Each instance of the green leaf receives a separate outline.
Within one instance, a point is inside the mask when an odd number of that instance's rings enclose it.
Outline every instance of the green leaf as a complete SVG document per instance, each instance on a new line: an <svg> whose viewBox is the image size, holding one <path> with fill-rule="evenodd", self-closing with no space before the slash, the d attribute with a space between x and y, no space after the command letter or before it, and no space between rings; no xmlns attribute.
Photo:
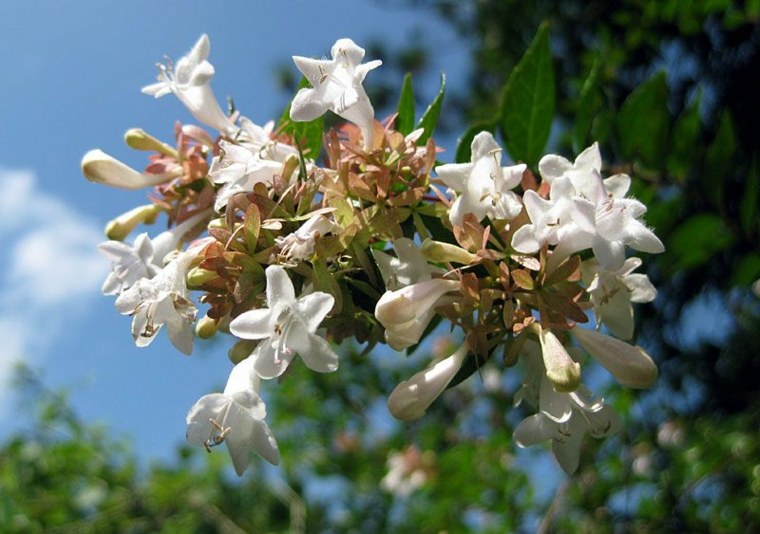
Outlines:
<svg viewBox="0 0 760 534"><path fill-rule="evenodd" d="M759 218L758 209L758 196L760 193L760 181L757 157L755 157L753 163L750 167L745 184L744 193L740 202L739 210L741 225L743 230L750 238L754 236L758 229Z"/></svg>
<svg viewBox="0 0 760 534"><path fill-rule="evenodd" d="M660 169L664 166L668 140L670 116L667 107L668 90L665 72L660 72L652 78L638 86L628 97L623 104L619 113L617 122L621 151L623 158L633 160L639 158L648 167Z"/></svg>
<svg viewBox="0 0 760 534"><path fill-rule="evenodd" d="M673 175L681 182L683 182L689 170L694 163L694 156L700 130L699 106L700 98L695 98L683 111L676 121L673 131L672 142L672 146L667 159L668 171Z"/></svg>
<svg viewBox="0 0 760 534"><path fill-rule="evenodd" d="M496 123L480 122L469 127L461 137L459 138L455 157L455 162L460 163L467 163L471 161L471 147L472 141L477 134L483 131L494 133L496 127Z"/></svg>
<svg viewBox="0 0 760 534"><path fill-rule="evenodd" d="M735 238L732 232L718 215L711 213L704 212L692 216L676 228L671 235L667 248L669 259L673 261L671 266L672 270L696 268L708 262L713 255L728 247L734 242Z"/></svg>
<svg viewBox="0 0 760 534"><path fill-rule="evenodd" d="M710 198L718 209L722 209L723 204L725 178L732 170L732 161L737 149L737 142L732 117L727 109L721 115L717 131L714 138L707 151L702 172L702 183Z"/></svg>
<svg viewBox="0 0 760 534"><path fill-rule="evenodd" d="M733 269L731 277L731 284L737 286L748 286L760 278L760 254L756 253L751 253L742 258Z"/></svg>
<svg viewBox="0 0 760 534"><path fill-rule="evenodd" d="M572 135L573 145L576 152L579 153L588 146L593 120L603 103L601 94L598 85L601 62L597 56L586 80L581 88Z"/></svg>
<svg viewBox="0 0 760 534"><path fill-rule="evenodd" d="M548 24L543 22L527 51L510 75L503 92L501 106L501 130L508 151L513 161L523 161L534 168L543 152L550 133L555 109L555 84L549 38Z"/></svg>
<svg viewBox="0 0 760 534"><path fill-rule="evenodd" d="M321 151L324 125L324 116L320 116L312 121L306 122L297 122L290 119L290 110L291 104L289 103L284 110L279 120L279 124L283 132L291 135L295 138L297 146L301 149L303 155L311 159L317 160ZM303 76L298 87L299 89L311 87L308 80Z"/></svg>
<svg viewBox="0 0 760 534"><path fill-rule="evenodd" d="M424 128L424 132L416 143L423 146L432 135L437 125L445 92L445 76L442 72L441 77L441 85L438 93L426 110L418 123L417 128Z"/></svg>
<svg viewBox="0 0 760 534"><path fill-rule="evenodd" d="M414 129L415 109L414 96L411 73L407 73L404 78L401 92L397 109L396 129L404 135L408 135Z"/></svg>

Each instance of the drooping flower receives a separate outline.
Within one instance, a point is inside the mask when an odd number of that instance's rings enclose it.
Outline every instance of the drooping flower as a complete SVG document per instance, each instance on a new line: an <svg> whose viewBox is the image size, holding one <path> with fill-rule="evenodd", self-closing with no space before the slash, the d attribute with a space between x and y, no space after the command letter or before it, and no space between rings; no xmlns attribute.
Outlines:
<svg viewBox="0 0 760 534"><path fill-rule="evenodd" d="M524 164L505 167L501 166L502 150L489 131L477 133L471 144L471 162L438 166L435 170L441 180L458 194L449 211L449 217L452 224L461 226L465 215L472 212L479 221L487 216L493 219L511 220L521 212L522 205L516 194L512 191L520 182L526 168Z"/></svg>
<svg viewBox="0 0 760 534"><path fill-rule="evenodd" d="M175 69L170 65L159 64L158 82L142 88L143 93L159 98L173 92L197 120L206 125L216 129L228 136L233 136L239 129L233 122L221 109L211 89L210 83L215 71L211 63L207 61L210 50L210 42L207 35L203 33L190 52L178 61Z"/></svg>
<svg viewBox="0 0 760 534"><path fill-rule="evenodd" d="M102 290L103 294L115 294L120 293L144 278L150 279L158 273L163 266L164 258L170 253L175 251L187 232L209 216L209 210L198 213L188 218L183 222L151 239L146 233L139 234L131 246L119 241L112 240L102 243L98 247L101 253L111 260L111 271L103 285Z"/></svg>
<svg viewBox="0 0 760 534"><path fill-rule="evenodd" d="M296 298L293 285L284 268L276 265L271 265L265 271L267 284L266 291L268 308L255 309L243 313L230 322L230 332L241 339L260 340L252 354L255 373L262 378L267 379L279 376L283 373L295 355L299 354L306 365L313 370L319 372L332 372L338 368L338 357L326 340L315 333L320 324L333 307L334 298L325 292L315 292Z"/></svg>
<svg viewBox="0 0 760 534"><path fill-rule="evenodd" d="M587 351L623 385L627 387L642 389L649 388L654 382L658 375L658 370L652 359L641 347L632 345L613 337L602 334L594 330L576 326L570 332L583 348Z"/></svg>
<svg viewBox="0 0 760 534"><path fill-rule="evenodd" d="M375 316L385 329L386 342L393 348L397 350L402 350L417 343L435 314L435 309L440 299L450 292L459 290L460 282L456 280L449 280L438 278L420 282L392 291L386 291L376 304Z"/></svg>
<svg viewBox="0 0 760 534"><path fill-rule="evenodd" d="M270 463L277 465L280 460L279 450L275 439L265 421L266 413L266 406L258 394L258 380L252 380L253 359L247 358L233 368L223 393L213 393L201 397L189 411L186 418L187 426L186 436L189 443L205 447L210 452L211 448L224 442L227 446L236 473L241 477L250 462L250 453L252 449Z"/></svg>
<svg viewBox="0 0 760 534"><path fill-rule="evenodd" d="M165 183L181 175L183 169L179 166L166 172L156 174L147 172L141 173L99 149L87 151L81 162L81 168L84 175L89 181L123 189L140 189Z"/></svg>
<svg viewBox="0 0 760 534"><path fill-rule="evenodd" d="M132 333L137 347L149 346L162 326L166 325L168 336L173 345L184 354L192 353L193 332L192 327L197 310L190 298L185 282L185 277L189 266L200 249L200 244L179 254L165 266L152 278L142 278L121 293L115 303L117 309L121 314L133 316Z"/></svg>
<svg viewBox="0 0 760 534"><path fill-rule="evenodd" d="M577 469L584 435L588 434L598 439L611 435L619 431L621 425L618 417L614 410L600 399L593 399L584 387L572 393L557 393L558 398L554 399L553 409L558 409L565 415L560 418L550 416L544 409L526 418L516 427L513 436L519 447L527 447L551 439L552 451L565 473L571 474Z"/></svg>
<svg viewBox="0 0 760 534"><path fill-rule="evenodd" d="M632 339L634 331L634 317L632 303L643 303L653 301L658 293L645 274L633 273L642 263L641 258L631 257L626 259L620 270L610 271L602 268L593 258L582 263L581 269L594 310L598 327L603 322L615 337L626 340Z"/></svg>
<svg viewBox="0 0 760 534"><path fill-rule="evenodd" d="M292 56L295 63L313 87L301 89L294 98L290 111L290 117L295 121L311 121L322 115L328 110L359 126L363 134L365 150L371 148L373 141L373 130L374 110L362 84L368 72L382 64L379 59L363 64L361 63L366 51L357 45L350 39L338 39L331 49L332 60L320 60L299 56Z"/></svg>
<svg viewBox="0 0 760 534"><path fill-rule="evenodd" d="M469 351L469 345L465 342L451 355L441 360L431 367L417 373L409 379L398 384L389 397L388 402L389 410L394 417L407 421L413 420L422 416L433 402L438 398L460 369Z"/></svg>

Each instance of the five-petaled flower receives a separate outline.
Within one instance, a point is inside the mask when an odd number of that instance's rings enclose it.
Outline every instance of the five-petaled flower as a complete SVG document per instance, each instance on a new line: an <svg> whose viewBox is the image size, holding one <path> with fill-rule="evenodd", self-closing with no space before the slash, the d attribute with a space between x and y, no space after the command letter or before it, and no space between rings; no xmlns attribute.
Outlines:
<svg viewBox="0 0 760 534"><path fill-rule="evenodd" d="M350 39L345 38L337 40L331 50L332 60L320 60L299 56L292 57L295 63L313 87L301 89L292 101L289 117L296 121L311 121L322 115L328 110L359 126L364 137L364 147L369 150L373 145L373 130L374 110L362 84L368 72L382 64L380 59L361 64L366 51L357 45Z"/></svg>
<svg viewBox="0 0 760 534"><path fill-rule="evenodd" d="M293 285L285 269L281 266L271 265L266 270L266 292L268 308L254 309L243 313L230 322L230 332L241 339L260 340L251 356L254 360L254 371L260 378L268 379L282 375L297 352L308 367L318 372L332 372L338 368L338 357L325 339L315 333L320 324L334 306L334 298L325 292L315 292L304 295L296 299Z"/></svg>

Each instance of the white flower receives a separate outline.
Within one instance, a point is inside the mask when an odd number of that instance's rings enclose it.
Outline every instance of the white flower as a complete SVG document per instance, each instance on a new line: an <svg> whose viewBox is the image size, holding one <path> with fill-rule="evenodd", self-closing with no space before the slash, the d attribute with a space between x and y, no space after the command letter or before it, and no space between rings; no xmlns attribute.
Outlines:
<svg viewBox="0 0 760 534"><path fill-rule="evenodd" d="M393 390L388 400L388 406L391 413L396 418L407 421L416 419L422 416L430 405L438 398L460 369L469 351L466 341L458 350L448 357L443 359L432 366L414 375L408 380L402 382Z"/></svg>
<svg viewBox="0 0 760 534"><path fill-rule="evenodd" d="M388 471L381 481L379 486L398 497L406 497L423 485L430 477L428 470L434 457L432 451L421 452L418 448L412 445L401 451L392 451L388 454L387 463Z"/></svg>
<svg viewBox="0 0 760 534"><path fill-rule="evenodd" d="M159 64L158 82L142 88L142 92L158 98L173 92L198 121L218 130L228 136L234 135L239 129L221 109L211 89L210 82L214 74L214 68L207 60L210 50L210 44L208 36L203 34L189 53L178 61L175 67Z"/></svg>
<svg viewBox="0 0 760 534"><path fill-rule="evenodd" d="M564 471L569 474L573 473L578 467L583 437L586 433L598 439L618 432L621 425L618 416L611 407L603 403L601 399L591 399L588 391L581 387L578 391L571 393L556 393L550 408L563 414L560 418L547 411L547 405L542 402L542 407L540 412L526 418L516 427L513 436L519 447L527 447L551 439L552 451ZM545 391L542 386L542 396Z"/></svg>
<svg viewBox="0 0 760 534"><path fill-rule="evenodd" d="M446 293L457 291L460 287L460 282L455 280L447 280L438 278L416 283L394 291L386 291L376 304L375 317L384 326L386 341L393 349L402 350L417 343L435 314L435 308Z"/></svg>
<svg viewBox="0 0 760 534"><path fill-rule="evenodd" d="M634 346L610 336L605 335L593 330L576 326L570 332L581 346L586 350L624 386L639 389L649 388L657 378L658 372L657 368L649 355L640 346Z"/></svg>
<svg viewBox="0 0 760 534"><path fill-rule="evenodd" d="M81 162L81 168L84 175L89 181L124 189L138 189L158 185L169 181L182 174L182 169L178 166L169 172L157 174L149 173L141 173L135 170L99 149L87 151Z"/></svg>
<svg viewBox="0 0 760 534"><path fill-rule="evenodd" d="M275 243L280 249L280 255L290 259L303 260L310 259L314 253L315 237L321 236L340 230L340 226L323 215L324 211L321 211L312 215L294 232L288 235L275 238Z"/></svg>
<svg viewBox="0 0 760 534"><path fill-rule="evenodd" d="M393 247L396 253L396 258L386 253L372 249L372 253L387 289L393 291L413 284L431 279L431 273L442 271L427 262L418 246L410 238L400 238L393 241Z"/></svg>
<svg viewBox="0 0 760 534"><path fill-rule="evenodd" d="M574 163L571 163L564 157L552 154L545 155L539 162L539 171L542 178L552 184L556 178L564 176L568 177L578 192L586 190L585 183L593 171L600 172L602 168L602 161L600 152L598 147L598 143L594 143L579 154Z"/></svg>
<svg viewBox="0 0 760 534"><path fill-rule="evenodd" d="M496 142L490 132L484 131L476 135L471 144L471 163L449 164L436 167L435 170L439 177L446 185L459 193L450 208L449 217L452 224L461 226L465 215L471 212L479 221L487 216L492 219L510 220L517 216L522 208L522 203L512 189L518 185L526 168L524 164L505 167L501 167L502 149Z"/></svg>
<svg viewBox="0 0 760 534"><path fill-rule="evenodd" d="M298 56L293 57L295 64L309 81L313 87L301 89L295 97L291 105L290 116L295 121L312 121L329 110L360 127L363 135L365 149L372 147L372 138L374 110L362 85L367 72L383 64L379 59L364 64L360 64L366 52L349 38L336 41L331 50L332 60L319 60Z"/></svg>
<svg viewBox="0 0 760 534"><path fill-rule="evenodd" d="M197 311L189 296L185 283L185 276L190 265L199 250L198 246L180 254L171 261L152 278L142 278L120 294L116 301L116 308L121 314L133 316L132 334L137 346L142 347L149 345L163 325L166 325L169 338L173 345L183 353L188 354L192 352L193 331L192 326Z"/></svg>
<svg viewBox="0 0 760 534"><path fill-rule="evenodd" d="M578 251L591 246L591 236L590 232L593 228L593 221L588 219L585 213L578 210L573 198L575 190L568 177L559 177L552 184L549 200L542 199L534 190L527 190L523 196L523 201L531 223L522 226L514 233L512 241L512 247L519 252L526 254L532 254L536 252L545 244L559 246L568 249L569 253Z"/></svg>
<svg viewBox="0 0 760 534"><path fill-rule="evenodd" d="M316 329L332 308L335 299L325 292L315 292L296 298L293 285L286 272L281 266L271 265L265 271L267 283L266 290L268 308L256 309L245 312L234 319L230 324L231 333L243 339L260 340L251 356L255 358L254 369L256 374L265 379L277 377L283 373L297 352L306 365L313 370L319 372L332 372L338 368L338 357L326 340L315 334Z"/></svg>
<svg viewBox="0 0 760 534"><path fill-rule="evenodd" d="M654 233L639 220L646 211L646 207L637 200L625 198L617 198L608 193L598 172L594 171L589 177L586 198L573 199L582 214L578 221L593 220L593 230L591 234L593 252L601 265L608 270L617 270L622 267L625 259L624 247L628 245L636 250L649 253L660 253L664 251L664 246Z"/></svg>
<svg viewBox="0 0 760 534"><path fill-rule="evenodd" d="M220 212L226 205L230 197L239 192L247 193L252 191L255 184L260 183L271 185L275 177L283 174L283 164L288 158L297 156L297 151L294 147L272 140L271 134L274 123L270 121L262 128L244 117L239 120L242 128L234 143L226 140L221 140L219 144L220 150L219 155L215 157L210 168L209 175L216 184L223 184L216 197L215 209ZM281 176L288 182L293 176Z"/></svg>
<svg viewBox="0 0 760 534"><path fill-rule="evenodd" d="M614 271L605 270L593 259L585 261L581 266L584 280L588 284L587 291L590 296L597 322L597 326L604 323L615 337L627 340L633 338L634 326L634 319L632 303L652 302L658 293L645 274L631 273L642 264L641 258L631 257L626 259L622 267Z"/></svg>
<svg viewBox="0 0 760 534"><path fill-rule="evenodd" d="M107 294L115 294L120 293L132 286L142 278L152 279L160 270L163 265L164 258L170 253L176 250L185 234L209 215L209 210L195 214L176 226L160 234L152 239L145 233L138 235L131 246L119 241L112 240L100 244L97 249L111 260L111 271L102 287L102 293Z"/></svg>
<svg viewBox="0 0 760 534"><path fill-rule="evenodd" d="M227 446L236 473L241 476L249 465L251 448L271 464L278 465L280 458L277 443L265 421L267 407L257 393L258 384L251 380L253 359L247 358L233 368L223 393L213 393L201 397L189 411L186 418L187 426L186 436L189 443L205 447L210 452L211 448L224 442Z"/></svg>

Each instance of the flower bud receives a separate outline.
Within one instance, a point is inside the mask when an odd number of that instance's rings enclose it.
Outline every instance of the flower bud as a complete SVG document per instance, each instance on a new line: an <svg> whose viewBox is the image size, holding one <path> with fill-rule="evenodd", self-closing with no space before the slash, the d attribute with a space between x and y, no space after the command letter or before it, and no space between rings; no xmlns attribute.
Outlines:
<svg viewBox="0 0 760 534"><path fill-rule="evenodd" d="M192 289L201 288L204 284L218 276L216 272L207 270L200 267L193 267L188 272L186 276L186 281L187 287Z"/></svg>
<svg viewBox="0 0 760 534"><path fill-rule="evenodd" d="M427 260L435 262L450 262L468 265L477 261L478 256L467 251L457 245L426 239L422 244L421 250L423 255Z"/></svg>
<svg viewBox="0 0 760 534"><path fill-rule="evenodd" d="M137 150L150 151L155 151L173 158L177 158L178 154L174 148L152 136L140 128L134 128L129 130L125 134L125 142L129 147Z"/></svg>
<svg viewBox="0 0 760 534"><path fill-rule="evenodd" d="M571 332L580 345L586 350L624 386L639 389L645 389L651 387L658 375L658 370L650 356L640 346L634 346L610 336L599 333L595 330L575 327Z"/></svg>
<svg viewBox="0 0 760 534"><path fill-rule="evenodd" d="M123 241L129 233L131 233L138 224L152 224L161 210L156 204L149 204L147 205L139 206L125 213L110 221L106 226L105 233L109 240Z"/></svg>
<svg viewBox="0 0 760 534"><path fill-rule="evenodd" d="M228 354L230 361L236 365L250 356L258 343L256 340L239 340L229 349Z"/></svg>
<svg viewBox="0 0 760 534"><path fill-rule="evenodd" d="M552 383L558 392L570 392L575 390L579 386L581 373L579 364L572 359L563 345L550 329L542 329L537 325L539 332L539 339L541 346L543 359L546 370L546 376Z"/></svg>
<svg viewBox="0 0 760 534"><path fill-rule="evenodd" d="M465 342L456 352L432 366L416 374L406 381L401 382L392 392L388 400L388 408L393 416L402 420L409 421L421 417L434 400L438 398L460 369L468 353L468 346Z"/></svg>
<svg viewBox="0 0 760 534"><path fill-rule="evenodd" d="M195 330L198 337L202 339L208 339L214 336L218 330L219 325L217 321L207 316L204 316L197 322Z"/></svg>
<svg viewBox="0 0 760 534"><path fill-rule="evenodd" d="M94 149L86 153L81 162L81 168L84 175L90 181L124 189L138 189L153 186L167 182L177 176L176 172L156 174L146 173L140 173L127 165L98 149Z"/></svg>

